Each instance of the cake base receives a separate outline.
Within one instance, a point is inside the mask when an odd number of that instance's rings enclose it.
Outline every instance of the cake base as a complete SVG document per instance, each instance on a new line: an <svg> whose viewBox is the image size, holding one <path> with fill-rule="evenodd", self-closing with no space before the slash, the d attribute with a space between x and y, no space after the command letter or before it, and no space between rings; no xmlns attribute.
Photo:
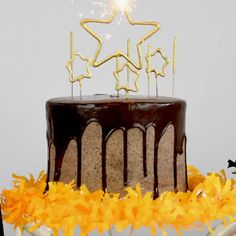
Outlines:
<svg viewBox="0 0 236 236"><path fill-rule="evenodd" d="M91 192L102 188L115 193L123 193L127 186L135 187L137 183L141 184L143 192L148 192L153 191L155 197L165 191L187 191L186 162L185 112L186 104L183 100L170 98L148 98L136 97L128 100L117 98L95 96L83 99L84 100L64 98L53 99L47 102L48 139L49 147L48 181L62 181L67 183L74 180L77 187L85 183Z"/></svg>

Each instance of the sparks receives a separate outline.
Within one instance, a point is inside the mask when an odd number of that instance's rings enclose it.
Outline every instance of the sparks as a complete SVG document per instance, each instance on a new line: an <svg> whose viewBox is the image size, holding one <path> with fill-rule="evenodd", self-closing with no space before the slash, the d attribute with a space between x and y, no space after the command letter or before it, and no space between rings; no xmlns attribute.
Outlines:
<svg viewBox="0 0 236 236"><path fill-rule="evenodd" d="M118 8L123 11L127 9L128 7L128 1L126 0L115 0L115 3Z"/></svg>
<svg viewBox="0 0 236 236"><path fill-rule="evenodd" d="M128 12L132 11L132 10L134 7L135 0L113 0L113 3L114 7L118 8L121 11L130 11Z"/></svg>

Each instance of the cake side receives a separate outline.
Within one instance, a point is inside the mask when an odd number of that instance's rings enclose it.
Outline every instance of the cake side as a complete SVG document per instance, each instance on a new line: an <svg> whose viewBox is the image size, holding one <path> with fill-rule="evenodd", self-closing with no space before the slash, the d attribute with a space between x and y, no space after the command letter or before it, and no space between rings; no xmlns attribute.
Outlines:
<svg viewBox="0 0 236 236"><path fill-rule="evenodd" d="M107 99L71 100L68 98L55 99L47 101L47 112L49 152L48 181L61 181L68 182L74 179L78 188L82 184L86 184L91 191L102 188L106 189L110 192L122 192L126 186L133 186L140 182L144 192L153 191L155 197L162 192L166 190L179 190L183 191L187 190L186 173L185 132L185 116L186 104L183 100L170 98L158 98L144 99L140 97L128 100L124 100L115 98L111 99ZM180 164L178 158L182 160Z"/></svg>

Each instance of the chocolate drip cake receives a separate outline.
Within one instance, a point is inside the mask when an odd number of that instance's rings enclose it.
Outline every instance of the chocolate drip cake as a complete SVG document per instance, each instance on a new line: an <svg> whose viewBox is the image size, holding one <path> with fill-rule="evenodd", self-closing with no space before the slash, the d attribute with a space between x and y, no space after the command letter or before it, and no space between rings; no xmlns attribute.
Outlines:
<svg viewBox="0 0 236 236"><path fill-rule="evenodd" d="M186 155L185 116L186 105L185 101L179 99L163 97L154 98L132 97L128 100L116 97L95 95L95 96L84 97L81 101L79 98L57 98L49 100L46 105L47 113L47 124L48 128L47 133L49 149L48 168L48 181L56 181L71 182L73 179L78 187L85 183L91 192L102 188L115 193L122 193L127 186L135 187L136 183L140 183L144 192L153 191L155 197L165 191L186 191L187 187L186 166Z"/></svg>

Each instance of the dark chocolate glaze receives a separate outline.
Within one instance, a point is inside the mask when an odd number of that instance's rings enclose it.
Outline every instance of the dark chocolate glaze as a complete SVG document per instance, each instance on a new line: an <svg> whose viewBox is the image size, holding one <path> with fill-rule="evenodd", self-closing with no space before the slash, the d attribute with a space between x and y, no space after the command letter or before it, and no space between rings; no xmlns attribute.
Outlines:
<svg viewBox="0 0 236 236"><path fill-rule="evenodd" d="M180 99L164 97L153 98L139 97L130 97L128 100L107 95L95 95L93 96L85 97L81 100L78 98L65 97L67 98L57 98L49 100L46 105L47 115L47 134L49 151L52 144L55 146L56 153L55 162L55 168L54 181L59 181L61 173L61 169L64 155L70 141L74 138L77 142L78 152L78 172L77 187L81 186L81 142L83 133L87 126L92 122L98 122L102 128L102 186L105 190L107 186L106 163L106 144L111 134L118 129L122 129L124 133L124 186L128 185L129 175L127 167L128 160L127 135L128 130L132 128L139 128L143 133L143 174L145 178L148 174L147 172L146 135L147 131L150 126L154 126L155 132L154 163L154 198L158 196L158 150L159 141L171 123L175 129L174 154L174 186L177 191L177 155L183 153L183 143L185 139L185 120L186 102ZM48 181L49 177L50 169L48 169ZM47 167L50 168L50 159Z"/></svg>

